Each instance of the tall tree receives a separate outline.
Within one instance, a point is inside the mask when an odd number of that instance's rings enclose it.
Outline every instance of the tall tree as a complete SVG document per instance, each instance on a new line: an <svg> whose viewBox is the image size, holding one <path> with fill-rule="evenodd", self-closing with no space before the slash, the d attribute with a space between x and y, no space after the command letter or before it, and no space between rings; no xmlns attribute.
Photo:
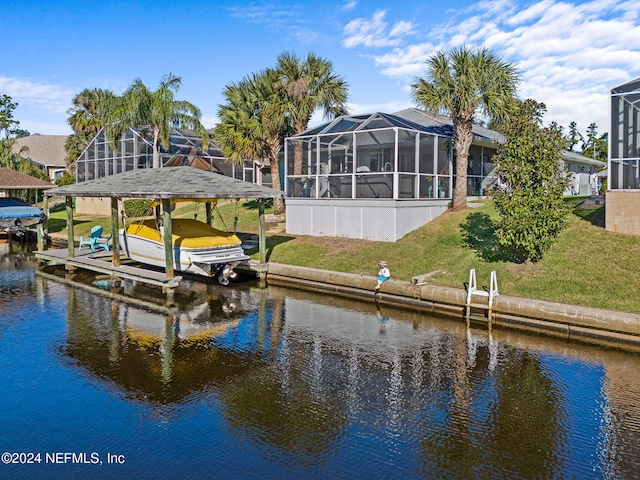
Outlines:
<svg viewBox="0 0 640 480"><path fill-rule="evenodd" d="M311 53L304 60L291 52L285 52L278 57L276 68L283 91L283 99L286 104L287 117L291 123L293 134L301 133L306 130L311 117L317 109L322 109L325 118L329 119L346 113L347 85L345 80L334 73L332 63L328 60ZM293 175L300 175L302 171L302 143L296 142L294 146L294 162Z"/></svg>
<svg viewBox="0 0 640 480"><path fill-rule="evenodd" d="M583 141L581 154L588 157L605 162L608 162L608 133L606 132L598 138L596 123L591 123L587 130L587 139Z"/></svg>
<svg viewBox="0 0 640 480"><path fill-rule="evenodd" d="M260 159L265 157L269 159L274 188L281 191L278 160L283 140L288 132L285 111L278 85L279 79L278 73L273 69L267 69L225 87L223 93L227 103L219 106L218 114L220 121L214 131L214 137L225 155L230 161L242 166L244 159ZM277 197L274 201L274 213L279 214L284 213L284 202Z"/></svg>
<svg viewBox="0 0 640 480"><path fill-rule="evenodd" d="M429 112L436 113L447 113L451 116L454 132L454 146L456 150L456 178L453 210L466 209L468 155L472 140L472 129L475 114L482 113L487 117L502 122L507 119L514 106L514 100L519 82L518 73L514 65L503 60L491 51L485 48L474 49L465 46L453 49L450 53L438 52L427 61L428 69L426 78L421 78L411 85L414 100Z"/></svg>
<svg viewBox="0 0 640 480"><path fill-rule="evenodd" d="M565 142L561 130L556 124L543 128L541 119L546 109L545 105L531 100L522 102L506 127L507 141L500 146L494 160L498 163L495 172L497 180L491 194L500 218L496 234L500 244L510 251L515 261L522 262L539 260L565 226L568 210L563 200L563 196L567 185L567 178L560 165Z"/></svg>
<svg viewBox="0 0 640 480"><path fill-rule="evenodd" d="M574 120L569 125L569 130L566 136L564 137L566 142L566 149L571 152L573 152L576 145L580 142L584 141L582 134L578 131L577 124Z"/></svg>
<svg viewBox="0 0 640 480"><path fill-rule="evenodd" d="M22 146L17 152L14 147L17 138L0 138L0 167L6 167L37 178L48 181L49 177L44 173L42 169L35 164L28 158L29 152L28 147Z"/></svg>
<svg viewBox="0 0 640 480"><path fill-rule="evenodd" d="M84 89L72 99L73 105L67 112L70 116L67 120L74 133L68 137L65 145L65 149L67 153L66 162L69 169L73 170L78 157L85 149L103 126L102 120L98 114L99 106L112 100L116 97L112 91L96 88L92 89Z"/></svg>
<svg viewBox="0 0 640 480"><path fill-rule="evenodd" d="M13 114L19 103L13 102L12 97L2 93L0 96L0 132L2 132L5 139L27 136L30 134L26 130L19 129L20 122L14 119Z"/></svg>
<svg viewBox="0 0 640 480"><path fill-rule="evenodd" d="M208 148L209 138L205 128L200 122L201 112L197 107L189 102L176 100L174 96L181 86L181 78L170 73L162 77L159 87L155 91L151 91L144 85L140 79L136 79L121 97L116 97L99 105L98 115L104 123L105 133L114 147L127 129L148 126L152 136L153 152L153 168L161 167L160 161L159 144L166 150L170 145L170 136L171 128L180 128L194 132L202 138L204 151Z"/></svg>

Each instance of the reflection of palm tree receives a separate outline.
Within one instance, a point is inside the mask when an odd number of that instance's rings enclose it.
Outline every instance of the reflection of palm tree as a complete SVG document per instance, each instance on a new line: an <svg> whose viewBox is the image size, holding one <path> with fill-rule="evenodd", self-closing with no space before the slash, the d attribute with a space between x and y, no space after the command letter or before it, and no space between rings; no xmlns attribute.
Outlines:
<svg viewBox="0 0 640 480"><path fill-rule="evenodd" d="M450 403L442 406L436 416L428 419L427 435L422 444L423 468L427 475L448 476L446 472L454 472L459 478L499 477L506 478L555 478L559 474L554 470L559 463L551 457L558 452L561 432L561 423L558 393L552 381L546 374L539 358L529 353L513 350L503 351L503 363L509 366L495 371L490 364L492 356L485 345L479 345L473 362L468 362L461 349L448 347L440 350L438 354L453 350L453 357L447 361L455 366L454 383ZM494 399L487 399L485 390L489 385L497 391ZM489 413L485 416L480 416L486 409L486 405L476 403L490 401ZM463 338L458 338L456 345L463 345Z"/></svg>
<svg viewBox="0 0 640 480"><path fill-rule="evenodd" d="M245 433L252 432L251 440L258 445L267 445L280 448L287 453L295 453L299 461L316 464L335 451L330 447L342 437L346 418L341 413L343 409L337 397L318 393L310 379L307 360L314 353L297 344L294 351L288 352L287 371L283 373L277 365L265 369L249 371L224 385L224 399L228 422ZM312 351L313 345L306 345Z"/></svg>

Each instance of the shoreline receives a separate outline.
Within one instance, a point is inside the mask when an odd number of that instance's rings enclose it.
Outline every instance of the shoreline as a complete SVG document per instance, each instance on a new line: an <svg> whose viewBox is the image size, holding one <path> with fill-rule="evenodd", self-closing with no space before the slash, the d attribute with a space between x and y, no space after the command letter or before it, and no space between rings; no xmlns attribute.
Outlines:
<svg viewBox="0 0 640 480"><path fill-rule="evenodd" d="M492 328L504 328L548 335L560 338L617 347L622 346L640 350L640 315L631 313L502 295L498 295L494 299L491 315ZM390 279L384 283L378 294L373 293L377 277L273 263L269 263L266 275L267 284L292 287L304 290L328 292L360 300L370 300L381 304L392 305L438 316L458 318L466 323L464 315L467 294L466 290L432 285L425 283L417 285L409 282Z"/></svg>
<svg viewBox="0 0 640 480"><path fill-rule="evenodd" d="M609 346L631 348L640 351L640 314L540 300L502 295L498 295L494 299L491 315L491 328L501 328L542 334L568 340L575 340ZM345 297L391 305L437 316L444 316L466 322L464 315L467 294L466 289L431 285L427 281L419 284L391 279L383 283L379 293L374 295L375 276L339 272L270 262L264 266L252 261L249 269L258 274L265 275L267 284L292 287L304 290L335 293ZM66 244L66 239L59 234L54 236L58 242Z"/></svg>

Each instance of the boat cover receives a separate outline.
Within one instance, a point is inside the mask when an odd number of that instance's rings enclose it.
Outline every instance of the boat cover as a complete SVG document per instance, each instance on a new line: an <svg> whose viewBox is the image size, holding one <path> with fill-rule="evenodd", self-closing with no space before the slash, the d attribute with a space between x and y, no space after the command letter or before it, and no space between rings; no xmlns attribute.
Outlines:
<svg viewBox="0 0 640 480"><path fill-rule="evenodd" d="M177 247L192 248L206 248L236 245L241 243L240 239L233 233L218 230L202 222L191 219L172 219L172 244ZM127 229L127 234L136 235L153 241L160 242L162 241L154 220L150 219L140 222L131 224Z"/></svg>
<svg viewBox="0 0 640 480"><path fill-rule="evenodd" d="M36 218L41 218L43 214L40 209L33 207L18 199L12 198L0 199L0 220L2 220Z"/></svg>

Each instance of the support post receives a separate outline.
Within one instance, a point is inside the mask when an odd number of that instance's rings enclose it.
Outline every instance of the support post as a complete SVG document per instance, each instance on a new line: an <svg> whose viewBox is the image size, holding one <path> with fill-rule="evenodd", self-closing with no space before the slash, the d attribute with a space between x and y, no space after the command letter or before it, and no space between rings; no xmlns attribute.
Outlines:
<svg viewBox="0 0 640 480"><path fill-rule="evenodd" d="M174 268L173 255L172 234L171 209L170 199L162 199L163 221L164 234L163 235L165 252L166 272L167 278L174 278Z"/></svg>
<svg viewBox="0 0 640 480"><path fill-rule="evenodd" d="M67 231L68 253L68 258L74 258L74 254L75 244L74 237L73 214L73 198L69 196L65 197L66 203L66 213Z"/></svg>
<svg viewBox="0 0 640 480"><path fill-rule="evenodd" d="M257 199L258 203L259 237L259 258L260 264L266 264L266 239L265 232L266 228L265 223L265 214L264 199L260 198Z"/></svg>
<svg viewBox="0 0 640 480"><path fill-rule="evenodd" d="M47 225L48 213L48 196L43 195L43 209L42 207L43 214L43 218L41 223L37 225L37 243L39 251L44 251L46 248L46 235L45 230Z"/></svg>
<svg viewBox="0 0 640 480"><path fill-rule="evenodd" d="M211 202L206 202L205 204L206 218L206 223L211 226L213 226L212 223L213 223L212 206Z"/></svg>
<svg viewBox="0 0 640 480"><path fill-rule="evenodd" d="M119 238L118 233L119 229L119 225L118 214L119 216L118 204L119 202L117 197L111 197L111 217L112 239L112 263L114 267L119 267L120 265Z"/></svg>
<svg viewBox="0 0 640 480"><path fill-rule="evenodd" d="M43 228L43 232L45 236L45 245L46 243L46 238L48 235L48 222L50 213L49 210L49 198L48 196L44 196L43 201L43 208L42 210L44 215L42 225Z"/></svg>
<svg viewBox="0 0 640 480"><path fill-rule="evenodd" d="M43 231L42 224L38 224L37 227L37 240L38 250L40 251L44 251L44 235Z"/></svg>

